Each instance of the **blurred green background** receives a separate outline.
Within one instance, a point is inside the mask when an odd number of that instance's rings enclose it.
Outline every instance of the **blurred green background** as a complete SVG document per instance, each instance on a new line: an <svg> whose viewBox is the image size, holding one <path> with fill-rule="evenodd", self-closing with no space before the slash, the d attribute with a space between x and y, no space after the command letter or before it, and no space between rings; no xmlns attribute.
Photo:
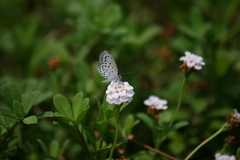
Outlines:
<svg viewBox="0 0 240 160"><path fill-rule="evenodd" d="M236 0L229 1L189 0L151 0L147 1L141 0L58 0L1 0L0 8L0 86L8 82L13 82L19 85L22 92L26 93L36 90L41 91L35 106L29 115L37 114L47 111L54 110L52 97L59 92L70 99L78 92L82 91L85 97L90 97L90 110L88 114L88 120L89 126L93 126L97 112L96 97L102 101L107 85L100 82L104 79L97 73L96 65L100 53L104 50L108 50L114 58L118 66L120 73L131 72L134 73L123 75L123 80L129 82L134 88L135 94L133 100L122 114L121 119L124 120L125 115L146 112L146 107L142 102L151 95L155 95L167 100L169 108L164 114L167 121L176 107L182 80L184 75L178 67L182 64L179 60L186 50L201 56L206 64L201 71L193 74L188 81L184 95L182 107L177 120L189 120L189 125L176 131L171 132L166 140L161 146L160 150L181 159L187 156L197 145L216 131L224 122L224 118L232 113L234 108L240 109L240 1ZM19 148L13 151L9 159L44 159L43 152L37 142L40 138L48 147L50 140L57 140L60 144L67 140L71 141L63 155L67 159L74 160L79 158L82 149L77 144L68 132L52 124L53 119L43 119L36 125L19 125L15 130L14 134ZM195 160L213 159L216 152L221 150L225 138L229 135L237 136L234 144L228 150L229 154L235 154L240 142L239 129L222 134L210 142L194 155ZM146 125L141 122L134 128L133 132L135 139L152 146L151 132ZM126 145L125 156L129 157L146 149L130 142Z"/></svg>

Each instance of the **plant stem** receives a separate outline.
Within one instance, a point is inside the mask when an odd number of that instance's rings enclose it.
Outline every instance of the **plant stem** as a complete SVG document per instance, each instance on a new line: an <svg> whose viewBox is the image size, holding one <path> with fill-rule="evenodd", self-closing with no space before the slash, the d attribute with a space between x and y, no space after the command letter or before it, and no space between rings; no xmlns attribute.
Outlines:
<svg viewBox="0 0 240 160"><path fill-rule="evenodd" d="M132 139L133 138L127 138L127 140L129 140L143 147L153 151L159 154L169 158L170 159L174 160L178 160L178 159L163 152L157 149L147 145L141 143L137 141Z"/></svg>
<svg viewBox="0 0 240 160"><path fill-rule="evenodd" d="M160 137L160 133L156 128L154 129L153 129L152 133L153 131L153 136L152 136L155 149L159 149L160 143L161 142ZM154 159L152 160L157 160L159 158L159 154L155 154ZM158 119L154 119L155 126L158 126Z"/></svg>
<svg viewBox="0 0 240 160"><path fill-rule="evenodd" d="M223 154L225 151L229 146L230 145L226 143L226 145L225 143L221 151L220 150L220 154Z"/></svg>
<svg viewBox="0 0 240 160"><path fill-rule="evenodd" d="M112 157L115 146L117 141L119 129L119 120L120 110L121 106L117 106L116 121L116 127L114 141L112 145L109 157L109 160L112 160Z"/></svg>
<svg viewBox="0 0 240 160"><path fill-rule="evenodd" d="M184 160L188 160L192 155L204 145L215 137L223 131L225 131L228 127L229 126L228 123L225 123L220 129L211 136L204 141L193 150Z"/></svg>
<svg viewBox="0 0 240 160"><path fill-rule="evenodd" d="M103 139L104 138L100 137L100 143L99 148L102 148L103 143ZM101 155L102 152L100 152L96 157L96 159L100 159Z"/></svg>
<svg viewBox="0 0 240 160"><path fill-rule="evenodd" d="M182 85L179 98L178 101L177 107L175 111L174 115L171 120L168 126L167 130L170 129L173 124L173 123L175 120L179 111L182 99L184 89L186 81L188 77L189 76L185 75L183 81L182 80Z"/></svg>
<svg viewBox="0 0 240 160"><path fill-rule="evenodd" d="M11 134L16 126L20 123L21 120L20 119L16 120L16 121L12 127L8 130L8 132L4 137L0 143L0 148L1 148L3 144L4 144L7 139Z"/></svg>
<svg viewBox="0 0 240 160"><path fill-rule="evenodd" d="M74 124L76 130L83 144L86 151L86 152L88 159L89 160L91 160L91 155L86 143L83 135L79 130L78 125Z"/></svg>

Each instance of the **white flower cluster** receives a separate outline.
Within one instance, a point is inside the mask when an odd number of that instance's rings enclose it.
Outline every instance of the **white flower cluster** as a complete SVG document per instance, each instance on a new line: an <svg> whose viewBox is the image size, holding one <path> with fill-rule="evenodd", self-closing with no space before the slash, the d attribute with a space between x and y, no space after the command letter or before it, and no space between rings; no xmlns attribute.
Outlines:
<svg viewBox="0 0 240 160"><path fill-rule="evenodd" d="M111 82L108 87L106 91L107 97L106 96L106 100L109 104L118 105L119 105L125 102L129 102L128 103L132 101L134 93L133 88L128 82L124 82L118 81L117 82L111 81Z"/></svg>
<svg viewBox="0 0 240 160"><path fill-rule="evenodd" d="M162 99L161 99L156 96L151 95L149 98L144 101L144 104L151 107L153 109L158 109L165 110L169 107L167 105L166 107L167 101Z"/></svg>
<svg viewBox="0 0 240 160"><path fill-rule="evenodd" d="M234 114L238 121L240 122L240 114L237 109L234 109L235 114L234 112Z"/></svg>
<svg viewBox="0 0 240 160"><path fill-rule="evenodd" d="M186 51L185 54L186 55L182 57L181 56L179 60L184 62L187 66L189 68L193 68L197 70L201 70L203 65L205 65L204 61L203 63L203 58L197 55L190 53L192 52Z"/></svg>
<svg viewBox="0 0 240 160"><path fill-rule="evenodd" d="M216 160L235 160L236 159L235 156L231 155L233 156L223 155L222 155L218 153L216 154L215 155Z"/></svg>

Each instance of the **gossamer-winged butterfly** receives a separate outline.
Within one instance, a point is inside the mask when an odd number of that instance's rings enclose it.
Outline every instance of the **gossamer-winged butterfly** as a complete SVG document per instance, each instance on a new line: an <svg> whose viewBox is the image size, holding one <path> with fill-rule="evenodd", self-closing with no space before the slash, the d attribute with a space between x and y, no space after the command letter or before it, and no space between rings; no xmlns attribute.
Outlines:
<svg viewBox="0 0 240 160"><path fill-rule="evenodd" d="M99 61L97 65L98 72L99 72L102 77L107 78L106 80L102 81L102 83L106 83L112 81L120 81L122 77L118 73L118 69L116 64L114 60L107 50L102 51L99 57Z"/></svg>

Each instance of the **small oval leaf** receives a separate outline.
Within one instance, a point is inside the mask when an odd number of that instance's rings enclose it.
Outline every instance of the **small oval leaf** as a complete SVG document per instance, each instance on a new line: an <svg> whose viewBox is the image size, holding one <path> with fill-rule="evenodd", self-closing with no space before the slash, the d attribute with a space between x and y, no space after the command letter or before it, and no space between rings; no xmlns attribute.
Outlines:
<svg viewBox="0 0 240 160"><path fill-rule="evenodd" d="M37 124L38 122L38 121L37 117L33 115L34 116L30 116L24 119L23 122L23 123L28 124Z"/></svg>
<svg viewBox="0 0 240 160"><path fill-rule="evenodd" d="M64 115L70 119L74 118L73 117L71 106L68 100L63 96L59 94L57 95L55 95L53 101L54 99L54 104L58 112L59 112Z"/></svg>
<svg viewBox="0 0 240 160"><path fill-rule="evenodd" d="M16 100L20 102L22 102L21 95L21 93L19 89L16 84L10 83L6 83L8 84L3 85L2 90L2 94L7 104L12 108L13 108L13 104L14 100Z"/></svg>

